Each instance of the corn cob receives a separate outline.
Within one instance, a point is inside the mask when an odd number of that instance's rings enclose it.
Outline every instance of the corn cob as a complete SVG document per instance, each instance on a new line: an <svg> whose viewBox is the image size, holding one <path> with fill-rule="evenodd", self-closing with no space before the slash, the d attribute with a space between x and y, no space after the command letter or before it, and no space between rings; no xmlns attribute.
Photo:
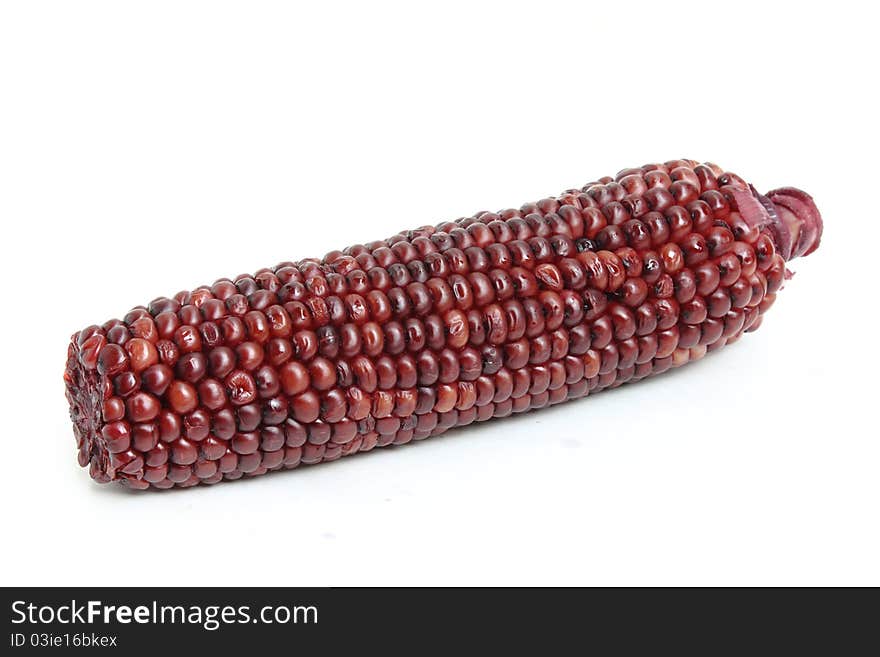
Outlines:
<svg viewBox="0 0 880 657"><path fill-rule="evenodd" d="M240 276L134 308L124 318L85 328L72 336L64 377L80 462L98 482L117 481L134 489L185 487L333 460L358 452L425 439L455 427L556 404L681 366L756 329L786 278L786 261L812 252L819 244L823 223L810 196L788 187L762 195L734 174L686 159L629 169L537 203L403 232L391 238Z"/></svg>

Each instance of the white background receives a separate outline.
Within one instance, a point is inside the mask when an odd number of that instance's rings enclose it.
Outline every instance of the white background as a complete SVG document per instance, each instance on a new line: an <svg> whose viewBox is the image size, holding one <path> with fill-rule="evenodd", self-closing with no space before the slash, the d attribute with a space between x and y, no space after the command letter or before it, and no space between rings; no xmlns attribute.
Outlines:
<svg viewBox="0 0 880 657"><path fill-rule="evenodd" d="M604 3L594 8L580 2L309 3L6 2L0 10L0 219L2 226L0 349L2 531L0 569L2 584L354 585L365 584L880 584L879 453L876 416L878 247L877 23L854 3ZM826 220L820 251L791 265L796 272L758 332L708 359L662 377L553 409L461 430L427 442L236 483L149 495L96 484L77 465L61 377L69 334L163 294L450 218L535 200L630 166L680 157L713 160L764 189L793 184L813 194Z"/></svg>

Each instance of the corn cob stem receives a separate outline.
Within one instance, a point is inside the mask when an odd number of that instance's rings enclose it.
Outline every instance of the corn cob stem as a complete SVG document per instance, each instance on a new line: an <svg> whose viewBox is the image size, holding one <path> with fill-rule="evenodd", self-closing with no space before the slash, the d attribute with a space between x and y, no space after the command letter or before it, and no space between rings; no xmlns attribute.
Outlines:
<svg viewBox="0 0 880 657"><path fill-rule="evenodd" d="M451 428L556 404L681 366L756 329L784 281L786 261L817 249L823 222L810 196L791 187L761 195L736 175L709 164L678 160L640 167L522 207L424 227L364 245L214 283L133 309L122 319L86 328L72 336L64 377L80 462L98 482L116 481L136 489L192 486L332 460L349 454L438 435Z"/></svg>

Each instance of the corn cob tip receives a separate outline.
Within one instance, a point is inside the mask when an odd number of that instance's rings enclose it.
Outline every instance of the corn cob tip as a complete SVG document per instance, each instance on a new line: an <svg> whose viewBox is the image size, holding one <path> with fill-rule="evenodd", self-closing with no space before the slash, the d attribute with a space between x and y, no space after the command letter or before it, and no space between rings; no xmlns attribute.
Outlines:
<svg viewBox="0 0 880 657"><path fill-rule="evenodd" d="M750 226L769 236L776 250L785 261L812 253L818 248L822 233L823 223L819 212L811 196L797 188L785 187L773 190L764 195L760 194L753 186L731 185L728 189L746 223Z"/></svg>
<svg viewBox="0 0 880 657"><path fill-rule="evenodd" d="M820 243L823 230L823 220L811 196L799 189L792 187L782 187L769 192L766 196L775 209L774 224L780 229L780 242L785 241L779 246L786 260L808 255L817 249ZM787 240L782 240L782 235L787 235Z"/></svg>

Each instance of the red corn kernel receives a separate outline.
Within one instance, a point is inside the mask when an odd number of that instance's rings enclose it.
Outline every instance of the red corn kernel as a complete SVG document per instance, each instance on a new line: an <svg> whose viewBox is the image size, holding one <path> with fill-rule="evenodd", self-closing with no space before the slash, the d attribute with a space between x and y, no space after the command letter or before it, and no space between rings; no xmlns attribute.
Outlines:
<svg viewBox="0 0 880 657"><path fill-rule="evenodd" d="M177 465L183 466L195 463L198 457L198 449L194 444L185 438L181 438L171 443L170 450L170 461Z"/></svg>
<svg viewBox="0 0 880 657"><path fill-rule="evenodd" d="M178 380L172 383L168 389L167 399L170 406L176 413L184 414L188 413L196 408L198 403L198 397L195 389L191 384Z"/></svg>
<svg viewBox="0 0 880 657"><path fill-rule="evenodd" d="M174 332L174 341L181 353L185 353L194 352L200 350L202 346L201 336L196 328L192 326L181 326Z"/></svg>
<svg viewBox="0 0 880 657"><path fill-rule="evenodd" d="M133 395L126 400L127 417L133 422L144 422L152 420L157 417L161 408L160 402L156 397L145 392L140 392Z"/></svg>
<svg viewBox="0 0 880 657"><path fill-rule="evenodd" d="M256 397L256 385L253 378L249 373L240 370L236 370L225 378L226 392L229 399L235 405L240 406L252 402Z"/></svg>

